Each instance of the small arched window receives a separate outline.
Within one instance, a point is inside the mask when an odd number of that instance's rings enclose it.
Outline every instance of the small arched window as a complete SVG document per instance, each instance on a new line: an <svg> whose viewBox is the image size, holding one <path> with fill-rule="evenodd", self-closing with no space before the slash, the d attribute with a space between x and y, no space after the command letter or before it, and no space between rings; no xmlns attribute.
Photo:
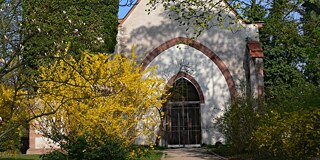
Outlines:
<svg viewBox="0 0 320 160"><path fill-rule="evenodd" d="M172 87L169 91L171 95L168 97L168 101L171 102L175 102L192 101L200 101L200 98L198 92L194 86L191 82L184 78L181 78L174 82L174 83Z"/></svg>

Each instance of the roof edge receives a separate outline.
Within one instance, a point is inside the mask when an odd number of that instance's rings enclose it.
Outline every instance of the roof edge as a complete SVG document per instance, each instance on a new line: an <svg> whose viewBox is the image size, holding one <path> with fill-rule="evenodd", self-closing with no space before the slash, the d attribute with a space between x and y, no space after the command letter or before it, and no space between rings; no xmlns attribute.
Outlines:
<svg viewBox="0 0 320 160"><path fill-rule="evenodd" d="M245 19L236 11L234 7L233 8L229 2L226 1L228 0L222 0L227 6L230 10L231 8L231 10L242 23L248 25L246 24L250 24L250 22L249 22Z"/></svg>
<svg viewBox="0 0 320 160"><path fill-rule="evenodd" d="M257 27L260 28L264 25L263 24L264 23L256 23L257 22L251 23L243 18L231 5L227 0L222 0L227 6L231 11L232 12L235 14L236 18L240 20L241 23L246 25L251 24L257 24ZM120 28L121 27L132 13L135 9L137 5L141 2L141 0L137 0L137 1L132 7L129 11L123 18L118 20L119 24ZM262 24L263 25L259 25L261 24Z"/></svg>
<svg viewBox="0 0 320 160"><path fill-rule="evenodd" d="M137 0L137 1L132 7L126 15L120 20L119 25L120 26L124 25L123 24L126 20L131 14L135 9L137 5L141 2L141 0Z"/></svg>

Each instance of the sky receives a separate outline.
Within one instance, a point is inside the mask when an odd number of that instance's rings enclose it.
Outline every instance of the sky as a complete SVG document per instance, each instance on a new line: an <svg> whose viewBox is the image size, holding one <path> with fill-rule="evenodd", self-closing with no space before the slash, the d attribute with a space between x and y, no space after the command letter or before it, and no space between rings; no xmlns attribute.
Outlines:
<svg viewBox="0 0 320 160"><path fill-rule="evenodd" d="M132 6L128 7L119 7L118 18L121 19L128 13Z"/></svg>
<svg viewBox="0 0 320 160"><path fill-rule="evenodd" d="M119 7L118 18L121 19L125 16L130 9L132 7Z"/></svg>

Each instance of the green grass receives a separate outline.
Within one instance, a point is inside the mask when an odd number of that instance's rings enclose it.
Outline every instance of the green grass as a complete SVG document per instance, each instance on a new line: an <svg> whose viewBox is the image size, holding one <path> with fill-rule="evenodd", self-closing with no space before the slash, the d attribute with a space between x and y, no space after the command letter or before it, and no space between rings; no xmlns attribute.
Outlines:
<svg viewBox="0 0 320 160"><path fill-rule="evenodd" d="M10 155L0 154L0 160L40 160L40 155L23 155L25 154ZM140 160L160 160L162 155L162 152L154 151L148 154L143 158Z"/></svg>
<svg viewBox="0 0 320 160"><path fill-rule="evenodd" d="M40 155L32 155L18 154L14 155L4 154L0 154L0 160L40 160Z"/></svg>
<svg viewBox="0 0 320 160"><path fill-rule="evenodd" d="M151 152L148 154L143 158L140 160L160 160L162 155L162 152L156 151L152 151L154 152Z"/></svg>

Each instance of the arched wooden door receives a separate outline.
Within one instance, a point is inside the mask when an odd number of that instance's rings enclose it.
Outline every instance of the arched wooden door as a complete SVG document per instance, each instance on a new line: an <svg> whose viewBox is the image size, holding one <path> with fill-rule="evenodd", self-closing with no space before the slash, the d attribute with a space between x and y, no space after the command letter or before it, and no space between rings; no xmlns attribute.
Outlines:
<svg viewBox="0 0 320 160"><path fill-rule="evenodd" d="M180 78L174 82L173 86L170 90L171 95L168 98L166 110L166 117L167 125L166 129L167 135L168 145L172 146L183 147L190 145L196 145L201 144L201 127L200 104L200 98L198 93L195 87L191 82L184 78Z"/></svg>

